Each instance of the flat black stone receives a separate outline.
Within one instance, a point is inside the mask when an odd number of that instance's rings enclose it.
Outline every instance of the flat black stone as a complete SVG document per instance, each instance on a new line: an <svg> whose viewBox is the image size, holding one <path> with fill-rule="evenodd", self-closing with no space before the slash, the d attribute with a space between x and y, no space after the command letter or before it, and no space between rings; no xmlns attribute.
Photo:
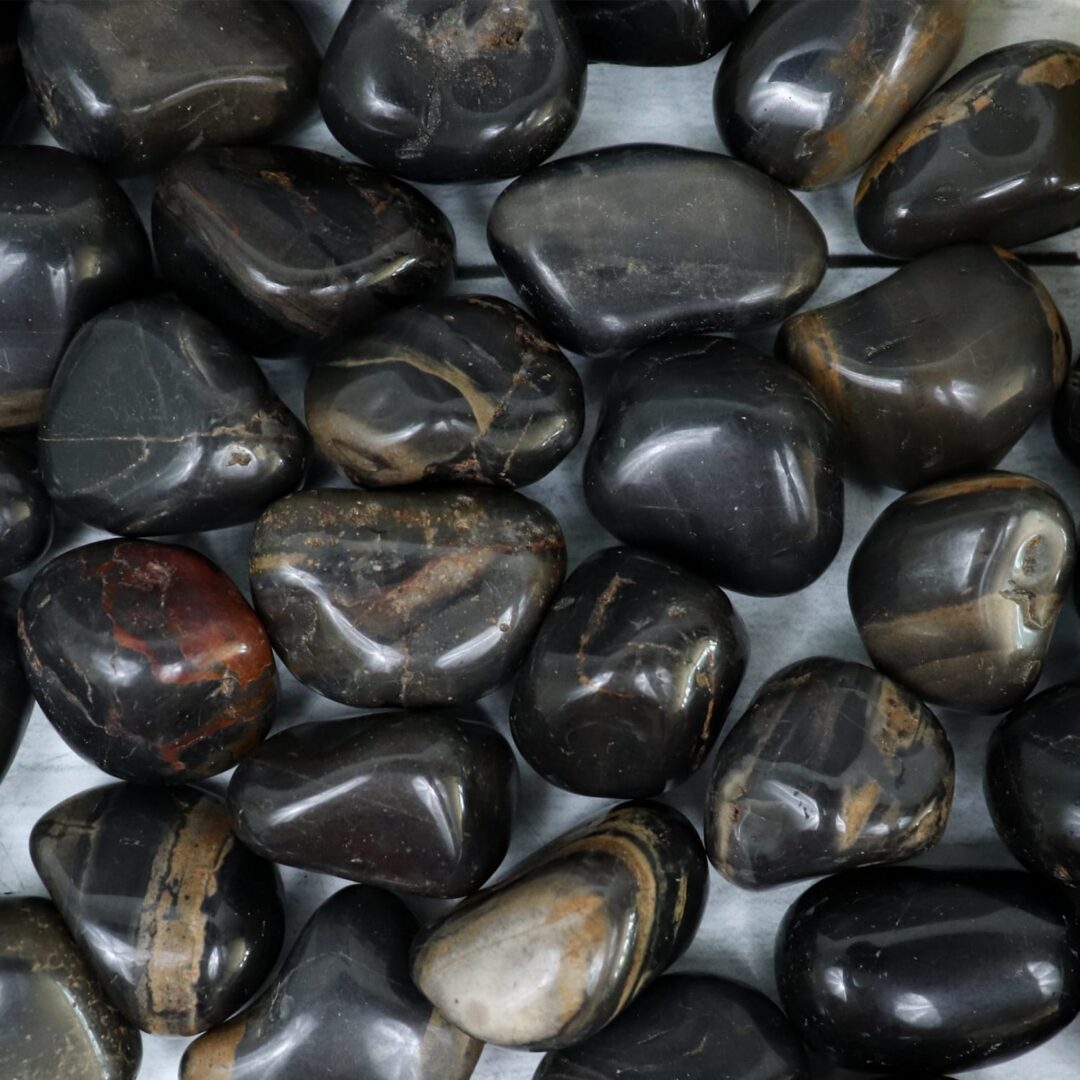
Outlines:
<svg viewBox="0 0 1080 1080"><path fill-rule="evenodd" d="M591 1038L575 1046L547 1054L534 1073L534 1080L670 1080L808 1080L805 1053L784 1015L764 994L736 982L708 975L676 974L658 978L614 1021Z"/></svg>
<svg viewBox="0 0 1080 1080"><path fill-rule="evenodd" d="M743 715L725 737L716 756L705 815L707 843L711 862L726 878L743 887L754 888L912 857L936 843L944 832L952 801L955 778L953 753L944 729L932 712L901 686L865 665L818 656L792 664L767 680Z"/></svg>
<svg viewBox="0 0 1080 1080"><path fill-rule="evenodd" d="M793 315L781 327L776 354L809 379L821 395L840 428L852 467L871 482L909 489L946 477L994 467L1051 402L1065 379L1070 350L1069 332L1048 290L1025 264L1004 249L966 243L922 255L881 281L830 306Z"/></svg>
<svg viewBox="0 0 1080 1080"><path fill-rule="evenodd" d="M714 89L714 112L719 130L733 153L786 185L810 190L838 183L863 166L911 108L937 83L956 55L964 36L968 5L951 0L854 0L850 2L794 3L765 1L759 4L723 59Z"/></svg>
<svg viewBox="0 0 1080 1080"><path fill-rule="evenodd" d="M409 179L427 182L490 180L513 177L538 165L562 144L576 125L584 102L587 70L583 48L567 5L516 0L352 0L331 41L320 73L319 102L328 128L347 149L374 166Z"/></svg>
<svg viewBox="0 0 1080 1080"><path fill-rule="evenodd" d="M4 777L19 747L33 708L34 701L22 665L17 634L16 617L17 601L14 593L5 588L0 593L0 780Z"/></svg>
<svg viewBox="0 0 1080 1080"><path fill-rule="evenodd" d="M497 198L488 221L488 240L495 259L541 323L562 344L579 353L602 355L628 351L656 338L691 332L742 329L780 320L803 304L818 286L825 269L826 241L814 218L786 189L749 166L722 155L669 146L637 144L611 147L549 162L514 182Z"/></svg>
<svg viewBox="0 0 1080 1080"><path fill-rule="evenodd" d="M498 867L509 847L517 772L514 756L507 742L487 723L446 714L395 712L297 725L270 738L240 764L229 785L228 803L237 835L251 849L272 861L410 893L441 897L460 897L476 891Z"/></svg>
<svg viewBox="0 0 1080 1080"><path fill-rule="evenodd" d="M696 831L679 812L658 803L625 803L559 837L519 865L497 885L465 901L441 921L421 932L413 946L412 975L417 986L450 1022L480 1040L506 1046L556 1050L591 1037L619 1014L645 985L684 952L696 932L707 894L707 862Z"/></svg>
<svg viewBox="0 0 1080 1080"><path fill-rule="evenodd" d="M0 279L5 283L0 298L0 350L6 359L0 375L0 432L36 426L57 364L72 334L83 321L108 306L143 290L152 275L149 245L137 214L122 189L95 164L51 146L0 147Z"/></svg>
<svg viewBox="0 0 1080 1080"><path fill-rule="evenodd" d="M450 222L435 205L411 186L360 164L293 147L202 148L175 161L160 175L151 208L154 246L163 275L182 298L228 332L240 344L257 355L277 355L315 348L365 325L390 308L444 289L454 277L454 234Z"/></svg>
<svg viewBox="0 0 1080 1080"><path fill-rule="evenodd" d="M47 550L53 535L53 513L52 504L42 482L37 463L26 449L12 440L2 440L0 444L0 577L5 577L26 568Z"/></svg>
<svg viewBox="0 0 1080 1080"><path fill-rule="evenodd" d="M126 174L152 172L174 156L196 146L266 140L278 136L301 119L313 100L319 57L303 23L291 5L276 0L106 0L31 0L20 28L20 44L29 84L50 132L59 144Z"/></svg>
<svg viewBox="0 0 1080 1080"><path fill-rule="evenodd" d="M271 389L255 362L202 316L169 297L156 297L119 304L84 324L65 353L49 393L38 441L44 481L55 503L76 518L110 532L144 536L211 530L253 520L269 503L297 488L304 477L310 444L304 428Z"/></svg>
<svg viewBox="0 0 1080 1080"><path fill-rule="evenodd" d="M995 49L971 62L914 110L881 148L864 173L856 195L856 223L863 242L873 250L901 259L956 242L984 240L1010 248L1080 226L1080 162L1076 134L1080 127L1080 45L1059 41L1030 41Z"/></svg>
<svg viewBox="0 0 1080 1080"><path fill-rule="evenodd" d="M65 921L117 1009L130 1021L151 1034L191 1035L219 1024L245 1004L274 967L283 940L284 916L278 871L235 840L223 801L216 795L188 786L160 789L114 783L75 795L47 812L35 825L29 842L34 865Z"/></svg>
<svg viewBox="0 0 1080 1080"><path fill-rule="evenodd" d="M354 483L364 486L396 486L410 483L464 481L517 487L533 482L554 469L579 441L584 421L584 392L577 372L522 308L492 296L460 296L428 301L387 315L364 334L337 347L314 368L307 383L305 402L307 422L322 453L339 466Z"/></svg>
<svg viewBox="0 0 1080 1080"><path fill-rule="evenodd" d="M824 571L836 554L843 532L843 491L838 433L818 395L800 375L747 345L725 338L689 337L648 346L622 362L611 384L585 468L585 495L589 508L604 527L626 542L658 551L734 591L765 595L789 593L805 587Z"/></svg>
<svg viewBox="0 0 1080 1080"><path fill-rule="evenodd" d="M848 583L850 608L872 663L929 703L975 712L999 712L1012 708L1027 696L1037 681L1072 574L1076 544L1073 517L1056 493L1040 481L1016 473L992 472L938 482L899 498L878 516L851 559Z"/></svg>
<svg viewBox="0 0 1080 1080"><path fill-rule="evenodd" d="M777 976L782 1003L803 1041L813 1050L846 1067L876 1072L898 1071L906 1078L917 1072L973 1067L1006 1059L1046 1040L1074 1019L1080 1007L1080 935L1073 907L1063 892L1027 874L1008 871L933 871L902 868L858 870L825 879L802 894L787 914L777 938Z"/></svg>
<svg viewBox="0 0 1080 1080"><path fill-rule="evenodd" d="M685 779L701 765L716 739L746 667L747 641L743 624L720 589L662 559L626 548L611 548L595 554L576 569L557 594L517 680L510 710L511 731L521 755L550 782L580 794L617 798L650 797Z"/></svg>
<svg viewBox="0 0 1080 1080"><path fill-rule="evenodd" d="M275 503L261 516L252 540L250 567L253 598L282 660L300 681L328 697L355 706L431 707L473 701L508 678L523 658L565 570L565 544L558 523L545 508L514 492L481 487L420 491L306 491Z"/></svg>
<svg viewBox="0 0 1080 1080"><path fill-rule="evenodd" d="M402 903L387 892L355 884L335 892L310 918L271 985L246 1011L190 1044L181 1063L180 1080L440 1080L469 1080L483 1046L445 1022L414 987L409 976L409 949L419 925Z"/></svg>

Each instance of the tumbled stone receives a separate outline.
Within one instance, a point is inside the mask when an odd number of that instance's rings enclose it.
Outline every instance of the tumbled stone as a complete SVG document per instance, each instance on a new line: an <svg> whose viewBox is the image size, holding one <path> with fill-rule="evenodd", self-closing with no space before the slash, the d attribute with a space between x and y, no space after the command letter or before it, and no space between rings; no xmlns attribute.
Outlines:
<svg viewBox="0 0 1080 1080"><path fill-rule="evenodd" d="M5 588L0 594L0 780L4 777L19 747L35 702L23 671L17 634L16 618L17 600L14 594Z"/></svg>
<svg viewBox="0 0 1080 1080"><path fill-rule="evenodd" d="M1052 416L1052 427L1055 440L1062 453L1075 464L1080 465L1080 355L1069 370L1068 375L1055 400Z"/></svg>
<svg viewBox="0 0 1080 1080"><path fill-rule="evenodd" d="M0 5L0 134L11 126L25 95L26 85L21 56L18 45L18 27L23 11L23 4L19 2L8 2Z"/></svg>
<svg viewBox="0 0 1080 1080"><path fill-rule="evenodd" d="M53 513L52 504L42 482L38 467L31 454L15 441L0 441L0 577L5 577L26 568L47 550L53 535Z"/></svg>

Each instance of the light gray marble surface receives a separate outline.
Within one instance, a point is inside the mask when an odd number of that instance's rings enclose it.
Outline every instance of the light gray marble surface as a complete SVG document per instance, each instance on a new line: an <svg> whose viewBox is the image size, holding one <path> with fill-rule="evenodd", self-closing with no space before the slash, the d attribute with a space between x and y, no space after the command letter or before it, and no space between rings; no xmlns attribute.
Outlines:
<svg viewBox="0 0 1080 1080"><path fill-rule="evenodd" d="M801 593L776 599L731 597L750 630L750 665L732 714L737 715L763 680L780 667L808 655L825 653L866 661L845 600L849 557L874 517L897 493L848 484L845 542L828 573ZM718 58L694 67L670 69L590 67L586 113L563 153L619 142L653 141L722 150L712 122L711 89ZM109 779L68 750L37 709L0 796L0 891L6 894L43 894L26 849L32 823L59 799ZM700 933L677 968L729 975L773 993L772 946L778 921L805 884L751 894L734 888L713 872L711 896ZM943 844L918 861L930 865L1013 865L990 825L981 793L982 754L993 720L943 714L956 751L959 771L956 802ZM580 494L580 473L609 366L575 359L588 387L589 420L581 445L554 473L525 491L554 510L566 532L571 566L614 540L589 517ZM974 0L971 28L958 65L998 45L1036 37L1080 39L1080 0ZM514 296L495 271L483 237L487 210L501 185L424 188L453 219L459 242L459 261L469 275L455 290ZM508 866L573 823L601 811L605 802L559 793L522 764L521 798ZM1080 338L1080 231L1032 246L1031 259L1064 312L1076 338ZM1008 1080L1023 1075L1042 1080L1076 1080L1080 1075L1080 1025L1079 1021L1050 1042L1015 1062L963 1074L981 1080ZM1056 487L1076 514L1080 514L1080 473L1057 454L1044 417L1023 439L1002 466L1036 475ZM832 254L853 257L865 254L852 228L852 183L805 198L828 234ZM336 879L285 869L291 938L318 903L344 884ZM212 556L246 589L246 554L250 527L180 539ZM1042 686L1080 677L1080 622L1070 606L1060 623ZM302 688L282 669L283 699L278 728L312 718L342 716L351 712ZM482 1057L475 1080L529 1080L539 1056L488 1047ZM837 299L886 276L886 269L845 265L830 270L811 307ZM144 1036L143 1080L171 1080L186 1040ZM298 361L265 362L265 370L293 409L302 415L303 368ZM304 0L299 4L321 46L326 45L344 0ZM669 798L700 827L707 768ZM314 120L294 141L347 156ZM52 554L103 534L62 524ZM495 723L506 733L507 692L493 693L483 704ZM142 211L146 211L151 184L143 179L128 184ZM409 902L423 919L436 912L439 904ZM316 482L341 483L325 466L313 478ZM751 336L757 345L770 346L775 329ZM33 141L49 141L37 126L30 128Z"/></svg>

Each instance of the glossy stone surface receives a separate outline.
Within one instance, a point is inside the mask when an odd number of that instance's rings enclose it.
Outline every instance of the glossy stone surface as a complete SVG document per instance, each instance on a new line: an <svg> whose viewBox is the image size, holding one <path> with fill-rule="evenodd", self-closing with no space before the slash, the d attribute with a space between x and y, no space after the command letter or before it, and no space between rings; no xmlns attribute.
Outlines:
<svg viewBox="0 0 1080 1080"><path fill-rule="evenodd" d="M409 185L364 166L310 150L278 146L200 149L173 162L159 176L152 207L152 237L162 273L179 295L256 355L278 355L311 349L363 326L389 309L447 287L454 273L454 234L450 222L435 205Z"/></svg>
<svg viewBox="0 0 1080 1080"><path fill-rule="evenodd" d="M581 563L562 587L542 625L527 662L519 673L510 710L511 731L524 759L552 783L580 794L615 798L631 798L658 794L671 784L683 781L701 765L716 739L745 670L748 646L744 626L722 590L662 559L627 548L607 548Z"/></svg>
<svg viewBox="0 0 1080 1080"><path fill-rule="evenodd" d="M490 180L513 177L538 165L561 145L576 125L584 100L586 79L585 54L567 5L506 0L352 0L328 48L320 74L319 101L328 128L347 149L374 166L409 179L427 182Z"/></svg>
<svg viewBox="0 0 1080 1080"><path fill-rule="evenodd" d="M1080 931L1067 898L1030 875L1006 871L933 871L888 867L829 877L803 893L787 914L777 938L777 975L782 1003L807 1046L846 1067L876 1071L920 1072L970 1067L1010 1057L1048 1038L1071 1021L1080 1007Z"/></svg>
<svg viewBox="0 0 1080 1080"><path fill-rule="evenodd" d="M766 996L740 983L708 975L676 974L659 977L614 1022L581 1044L545 1055L534 1076L534 1080L653 1080L661 1076L681 1080L805 1080L809 1075L804 1053L788 1021Z"/></svg>
<svg viewBox="0 0 1080 1080"><path fill-rule="evenodd" d="M152 275L149 245L135 210L120 187L94 164L51 146L0 147L0 283L0 348L6 360L0 375L0 432L36 426L58 361L72 334L83 321L110 305L143 290Z"/></svg>
<svg viewBox="0 0 1080 1080"><path fill-rule="evenodd" d="M994 730L988 746L985 785L987 804L999 835L1016 858L1034 872L1074 886L1080 885L1080 685L1065 684L1048 689L1020 705Z"/></svg>
<svg viewBox="0 0 1080 1080"><path fill-rule="evenodd" d="M496 261L541 323L559 342L576 352L597 355L625 352L654 339L687 332L743 329L781 319L803 304L819 284L825 269L826 245L823 233L808 211L784 188L745 164L717 154L669 146L639 144L612 147L560 159L519 178L497 198L488 221L488 240Z"/></svg>
<svg viewBox="0 0 1080 1080"><path fill-rule="evenodd" d="M250 569L253 598L282 660L299 680L327 697L355 706L431 707L475 700L506 679L522 660L565 570L565 544L558 523L544 507L511 491L472 488L406 492L305 491L274 503L261 517L252 540Z"/></svg>
<svg viewBox="0 0 1080 1080"><path fill-rule="evenodd" d="M249 851L235 839L223 801L216 795L188 786L160 789L113 783L75 795L48 811L35 825L29 840L33 862L65 921L116 1007L133 1023L152 1034L190 1035L219 1024L245 1003L275 966L285 926L278 870Z"/></svg>
<svg viewBox="0 0 1080 1080"><path fill-rule="evenodd" d="M686 949L697 928L707 891L707 864L697 833L680 813L658 803L626 803L560 837L523 862L497 886L465 901L442 921L420 933L413 948L412 976L418 987L450 1022L480 1040L508 1046L554 1049L574 1044L595 1034Z"/></svg>
<svg viewBox="0 0 1080 1080"><path fill-rule="evenodd" d="M109 1003L89 965L76 946L54 906L44 898L8 896L0 899L0 1074L13 1080L134 1080L141 1061L140 1036Z"/></svg>
<svg viewBox="0 0 1080 1080"><path fill-rule="evenodd" d="M230 782L228 800L236 833L248 847L272 861L406 892L441 897L459 897L475 892L499 866L509 846L517 770L513 753L506 741L487 723L451 715L402 712L300 724L272 737L241 763Z"/></svg>
<svg viewBox="0 0 1080 1080"><path fill-rule="evenodd" d="M433 300L387 315L363 335L338 346L310 373L305 398L307 422L321 451L355 483L364 486L394 486L412 483L462 481L521 487L551 472L579 441L584 421L584 395L580 378L571 364L522 309L498 297L475 295Z"/></svg>
<svg viewBox="0 0 1080 1080"><path fill-rule="evenodd" d="M1080 466L1080 355L1071 367L1064 384L1060 390L1055 401L1052 415L1053 433L1058 446L1064 455L1076 464Z"/></svg>
<svg viewBox="0 0 1080 1080"><path fill-rule="evenodd" d="M27 567L46 551L53 536L53 515L52 504L42 483L37 464L30 453L15 441L0 441L0 577L5 577Z"/></svg>
<svg viewBox="0 0 1080 1080"><path fill-rule="evenodd" d="M589 61L649 66L673 66L698 63L714 55L730 41L746 16L746 0L575 0L569 6L575 18Z"/></svg>
<svg viewBox="0 0 1080 1080"><path fill-rule="evenodd" d="M841 431L852 466L871 482L910 489L944 477L994 467L1041 412L1047 409L1065 378L1070 352L1069 332L1049 292L1025 264L1003 249L982 245L959 245L922 255L878 283L824 308L794 314L781 326L776 354L809 379L821 395Z"/></svg>
<svg viewBox="0 0 1080 1080"><path fill-rule="evenodd" d="M952 243L981 239L1009 248L1074 228L1080 223L1080 155L1075 134L1080 127L1080 45L1057 41L1032 41L1010 45L983 55L958 72L910 114L872 160L862 178L856 196L856 222L860 236L869 248L900 259Z"/></svg>
<svg viewBox="0 0 1080 1080"><path fill-rule="evenodd" d="M0 593L0 781L4 777L19 747L33 708L34 701L21 662L16 623L17 599L14 592L5 588Z"/></svg>
<svg viewBox="0 0 1080 1080"><path fill-rule="evenodd" d="M72 549L45 565L24 592L19 613L19 636L30 685L47 718L73 750L113 776L142 783L177 783L225 771L263 739L272 723L277 701L277 679L269 638L254 613L233 583L207 558L187 548L139 540L107 540Z"/></svg>
<svg viewBox="0 0 1080 1080"><path fill-rule="evenodd" d="M850 608L872 663L927 702L974 712L1000 712L1011 708L1025 698L1037 682L1076 559L1073 517L1054 491L1037 479L996 471L930 485L896 500L876 519L851 560L848 585Z"/></svg>
<svg viewBox="0 0 1080 1080"><path fill-rule="evenodd" d="M302 20L289 4L274 0L140 0L31 0L20 28L20 44L29 83L50 132L59 144L125 174L152 172L173 157L194 146L263 140L279 136L302 117L312 101L319 58Z"/></svg>
<svg viewBox="0 0 1080 1080"><path fill-rule="evenodd" d="M820 399L803 377L747 345L728 339L696 336L660 343L643 349L621 363L610 387L584 472L586 502L599 521L623 541L658 551L732 590L769 596L797 591L816 579L835 557L843 532L843 491L838 434Z"/></svg>
<svg viewBox="0 0 1080 1080"><path fill-rule="evenodd" d="M933 713L901 686L866 665L817 656L788 666L767 680L741 718L725 737L715 759L705 816L708 852L713 865L729 880L748 889L913 857L936 843L944 831L952 801L955 779L953 752L945 732Z"/></svg>
<svg viewBox="0 0 1080 1080"><path fill-rule="evenodd" d="M420 1080L469 1080L483 1046L445 1022L413 986L409 974L409 947L418 927L415 919L398 899L380 890L354 884L335 893L318 908L304 928L272 984L247 1011L195 1041L184 1054L180 1080Z"/></svg>
<svg viewBox="0 0 1080 1080"><path fill-rule="evenodd" d="M730 151L788 186L811 189L838 183L862 167L912 107L935 85L953 60L963 39L967 14L967 0L909 0L834 2L767 0L760 3L724 58L714 89L714 109L718 127Z"/></svg>

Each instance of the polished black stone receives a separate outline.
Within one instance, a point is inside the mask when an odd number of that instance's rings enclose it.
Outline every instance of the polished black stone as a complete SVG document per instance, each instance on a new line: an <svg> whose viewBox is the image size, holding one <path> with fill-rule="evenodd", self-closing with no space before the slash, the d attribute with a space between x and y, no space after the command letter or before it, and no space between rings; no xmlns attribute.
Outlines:
<svg viewBox="0 0 1080 1080"><path fill-rule="evenodd" d="M1012 473L992 472L938 482L897 499L876 519L851 560L848 587L851 610L864 645L874 664L927 702L974 712L998 712L1010 709L1026 697L1037 681L1072 574L1076 543L1072 515L1054 491L1038 480Z"/></svg>
<svg viewBox="0 0 1080 1080"><path fill-rule="evenodd" d="M669 146L639 144L606 148L548 163L514 182L495 201L488 223L488 241L497 262L539 320L562 344L579 353L599 355L628 351L654 339L687 332L741 329L782 319L804 303L819 284L825 269L826 243L820 228L807 210L783 187L745 164L717 154Z"/></svg>
<svg viewBox="0 0 1080 1080"><path fill-rule="evenodd" d="M683 781L702 764L716 739L746 667L747 641L743 624L720 589L660 558L624 547L601 551L581 564L563 585L545 618L528 659L519 673L510 710L511 731L521 755L551 783L581 794L614 798L631 798L658 794L671 784Z"/></svg>
<svg viewBox="0 0 1080 1080"><path fill-rule="evenodd" d="M469 1080L483 1046L445 1022L414 987L409 976L409 948L418 927L415 919L398 899L380 890L354 884L335 893L318 908L307 923L271 985L246 1011L195 1041L184 1054L179 1080Z"/></svg>
<svg viewBox="0 0 1080 1080"><path fill-rule="evenodd" d="M271 389L255 362L202 316L169 297L156 297L119 304L91 320L78 332L60 363L46 405L38 442L44 483L56 504L76 518L110 532L144 536L210 530L253 520L267 504L299 487L306 467L310 443L302 426Z"/></svg>
<svg viewBox="0 0 1080 1080"><path fill-rule="evenodd" d="M466 481L521 487L549 473L577 444L584 422L584 395L579 374L524 310L498 297L475 295L433 300L387 315L367 332L335 348L310 374L305 399L307 421L320 450L361 486L392 486L420 482Z"/></svg>
<svg viewBox="0 0 1080 1080"><path fill-rule="evenodd" d="M988 746L985 783L986 801L998 833L1016 858L1034 872L1074 886L1080 886L1080 685L1066 684L1046 690L1020 705L995 729Z"/></svg>
<svg viewBox="0 0 1080 1080"><path fill-rule="evenodd" d="M567 5L517 0L353 0L331 40L320 74L319 101L328 128L347 149L375 167L424 183L511 178L538 165L562 144L576 125L584 100L587 70L583 48Z"/></svg>
<svg viewBox="0 0 1080 1080"><path fill-rule="evenodd" d="M15 441L0 441L0 577L7 576L27 567L47 550L53 536L53 509L33 456Z"/></svg>
<svg viewBox="0 0 1080 1080"><path fill-rule="evenodd" d="M466 488L422 491L307 491L275 502L260 518L252 540L250 567L252 596L281 658L297 679L328 697L355 706L433 707L475 700L508 678L523 658L565 571L565 543L557 521L544 507L516 493L496 489Z"/></svg>
<svg viewBox="0 0 1080 1080"><path fill-rule="evenodd" d="M808 1080L806 1056L785 1016L765 995L733 981L708 975L676 974L659 977L614 1021L591 1038L575 1046L547 1054L534 1073L534 1080L697 1080Z"/></svg>
<svg viewBox="0 0 1080 1080"><path fill-rule="evenodd" d="M0 1074L11 1080L134 1080L141 1062L140 1036L111 1005L52 903L38 897L6 897L0 899Z"/></svg>
<svg viewBox="0 0 1080 1080"><path fill-rule="evenodd" d="M788 186L810 189L836 184L863 166L915 103L936 84L954 58L963 39L967 13L967 0L852 0L848 2L762 0L724 57L714 89L714 117L730 151Z"/></svg>
<svg viewBox="0 0 1080 1080"><path fill-rule="evenodd" d="M843 496L839 437L820 399L803 377L747 345L726 338L688 337L646 347L622 363L610 385L604 409L585 467L585 495L589 508L602 524L625 542L656 550L735 591L766 595L789 593L805 587L823 572L835 556L843 532Z"/></svg>
<svg viewBox="0 0 1080 1080"><path fill-rule="evenodd" d="M695 829L679 812L657 803L625 803L561 836L523 862L497 885L462 903L445 918L420 934L413 948L412 974L417 986L450 1022L480 1040L508 1046L555 1050L588 1039L620 1013L646 984L683 953L695 934L707 893L707 862Z"/></svg>
<svg viewBox="0 0 1080 1080"><path fill-rule="evenodd" d="M226 771L263 739L272 723L278 698L275 662L266 632L238 589L213 563L192 549L140 540L106 540L69 550L46 565L25 590L18 615L23 661L33 692L47 718L72 749L108 773L141 783L177 783Z"/></svg>
<svg viewBox="0 0 1080 1080"><path fill-rule="evenodd" d="M297 12L279 0L38 0L31 0L20 28L20 44L28 80L49 131L59 144L126 174L151 172L182 151L203 144L227 144L276 138L307 112L314 94L319 56Z"/></svg>
<svg viewBox="0 0 1080 1080"><path fill-rule="evenodd" d="M944 832L952 800L955 778L953 753L944 729L932 712L901 686L866 665L819 656L788 666L765 682L744 714L725 737L716 756L705 817L709 858L725 877L743 887L754 888L912 857L936 843Z"/></svg>
<svg viewBox="0 0 1080 1080"><path fill-rule="evenodd" d="M14 594L5 589L0 594L0 780L4 777L18 749L32 711L34 702L22 665L17 634L16 616L17 602Z"/></svg>
<svg viewBox="0 0 1080 1080"><path fill-rule="evenodd" d="M51 146L0 147L0 341L0 349L5 359L0 375L0 431L36 426L58 361L72 334L83 321L106 307L142 290L151 276L150 248L136 212L121 188L94 164Z"/></svg>
<svg viewBox="0 0 1080 1080"><path fill-rule="evenodd" d="M714 55L731 40L746 16L746 0L575 0L569 6L575 18L589 61L649 66L673 66L698 63Z"/></svg>
<svg viewBox="0 0 1080 1080"><path fill-rule="evenodd" d="M1052 416L1054 437L1061 452L1075 464L1080 465L1080 356L1078 356L1055 400Z"/></svg>
<svg viewBox="0 0 1080 1080"><path fill-rule="evenodd" d="M445 714L396 712L301 724L272 737L241 763L230 781L228 803L237 835L251 849L272 861L405 892L441 897L460 897L476 891L498 867L509 847L517 768L508 743L488 723Z"/></svg>
<svg viewBox="0 0 1080 1080"><path fill-rule="evenodd" d="M908 489L948 476L994 467L1049 404L1065 379L1070 349L1069 332L1048 290L1026 265L1004 249L967 243L922 255L883 280L829 306L791 316L781 327L776 353L813 383L838 424L853 468L872 482Z"/></svg>
<svg viewBox="0 0 1080 1080"><path fill-rule="evenodd" d="M33 862L71 932L89 960L111 1001L132 1023L153 1034L191 1035L223 1022L252 996L275 965L285 929L280 882L275 868L246 849L233 835L225 806L219 796L188 786L159 789L114 783L75 795L48 811L35 825L29 841Z"/></svg>
<svg viewBox="0 0 1080 1080"><path fill-rule="evenodd" d="M435 205L409 185L367 167L309 150L277 146L202 149L177 159L159 176L152 207L153 244L164 276L181 297L227 331L239 343L256 355L277 355L315 348L367 324L390 308L441 290L451 282L454 270L454 234L450 222Z"/></svg>
<svg viewBox="0 0 1080 1080"><path fill-rule="evenodd" d="M898 868L859 870L828 878L805 891L788 912L777 938L777 976L782 1002L799 1035L810 1048L846 1067L901 1074L969 1067L1002 1060L1046 1040L1071 1021L1080 1009L1080 933L1073 908L1061 892L1029 875L1009 871L944 872Z"/></svg>
<svg viewBox="0 0 1080 1080"><path fill-rule="evenodd" d="M982 240L1012 247L1080 226L1080 151L1075 133L1080 129L1080 45L1055 40L1014 43L983 55L956 74L912 112L874 157L862 178L856 196L856 223L861 237L869 248L900 259L955 242Z"/></svg>

